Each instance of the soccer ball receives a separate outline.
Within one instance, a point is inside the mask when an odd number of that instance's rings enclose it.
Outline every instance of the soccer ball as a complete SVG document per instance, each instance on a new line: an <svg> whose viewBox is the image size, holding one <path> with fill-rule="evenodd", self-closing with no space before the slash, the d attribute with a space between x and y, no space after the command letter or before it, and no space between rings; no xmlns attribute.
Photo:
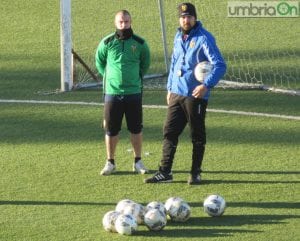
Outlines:
<svg viewBox="0 0 300 241"><path fill-rule="evenodd" d="M183 222L187 221L190 217L191 213L191 209L187 202L186 202L182 199L178 197L171 197L166 201L165 206L167 213L167 214L171 219L172 221L179 222Z"/></svg>
<svg viewBox="0 0 300 241"><path fill-rule="evenodd" d="M122 199L124 200L120 200L117 204L115 210L118 212L123 213L123 211L127 205L134 203L135 203L135 202L129 199Z"/></svg>
<svg viewBox="0 0 300 241"><path fill-rule="evenodd" d="M165 215L166 213L166 209L163 203L158 201L153 201L149 203L148 203L146 207L146 211L149 211L151 209L157 209L164 213Z"/></svg>
<svg viewBox="0 0 300 241"><path fill-rule="evenodd" d="M119 214L117 218L115 224L115 228L118 233L124 235L130 235L134 233L137 229L138 225L136 220L134 216L129 214Z"/></svg>
<svg viewBox="0 0 300 241"><path fill-rule="evenodd" d="M209 195L205 200L203 204L204 208L204 211L210 216L221 216L224 212L226 207L226 203L224 198L222 196L214 194L215 195Z"/></svg>
<svg viewBox="0 0 300 241"><path fill-rule="evenodd" d="M167 223L167 219L165 213L161 211L158 209L152 208L147 211L144 217L144 222L146 226L147 226L149 230L157 231L161 230L165 227Z"/></svg>
<svg viewBox="0 0 300 241"><path fill-rule="evenodd" d="M136 219L138 224L142 224L142 223L144 219L145 209L141 204L137 203L128 203L124 208L122 212L124 214L129 214L133 215Z"/></svg>
<svg viewBox="0 0 300 241"><path fill-rule="evenodd" d="M108 211L104 216L102 220L102 223L105 230L109 232L117 232L115 228L115 223L117 218L120 213L116 211Z"/></svg>
<svg viewBox="0 0 300 241"><path fill-rule="evenodd" d="M197 80L202 83L205 79L210 73L212 69L212 67L211 63L207 61L203 61L203 62L198 63L194 69L194 75L196 79Z"/></svg>

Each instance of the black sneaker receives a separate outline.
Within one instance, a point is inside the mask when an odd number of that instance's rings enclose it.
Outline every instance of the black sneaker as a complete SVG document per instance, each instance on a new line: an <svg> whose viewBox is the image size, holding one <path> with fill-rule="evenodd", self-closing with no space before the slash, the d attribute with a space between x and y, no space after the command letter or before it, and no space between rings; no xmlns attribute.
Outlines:
<svg viewBox="0 0 300 241"><path fill-rule="evenodd" d="M200 174L196 174L198 175L190 175L189 179L188 180L188 184L191 185L200 185L201 183L201 178Z"/></svg>
<svg viewBox="0 0 300 241"><path fill-rule="evenodd" d="M166 174L167 173L163 173L159 171L154 175L155 176L145 179L144 180L145 183L163 183L172 182L173 180L173 178L172 173Z"/></svg>

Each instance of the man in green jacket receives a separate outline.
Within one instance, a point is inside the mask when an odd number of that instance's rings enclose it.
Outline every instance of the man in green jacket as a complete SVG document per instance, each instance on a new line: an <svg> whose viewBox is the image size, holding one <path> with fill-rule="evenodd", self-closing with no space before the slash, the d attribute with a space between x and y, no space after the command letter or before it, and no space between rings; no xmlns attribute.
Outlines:
<svg viewBox="0 0 300 241"><path fill-rule="evenodd" d="M142 121L142 80L150 65L150 55L149 48L145 40L133 33L131 26L131 18L130 13L126 10L121 10L116 13L115 20L116 31L102 39L97 49L95 58L96 60L96 66L99 72L103 77L104 103L104 117L103 126L106 132L105 137L107 159L104 167L99 174L104 175L109 175L116 170L115 156L115 152L119 137L119 132L121 128L123 116L125 115L127 126L130 133L130 139L134 153L133 171L143 174L148 172L141 159L142 139L142 130L143 126Z"/></svg>

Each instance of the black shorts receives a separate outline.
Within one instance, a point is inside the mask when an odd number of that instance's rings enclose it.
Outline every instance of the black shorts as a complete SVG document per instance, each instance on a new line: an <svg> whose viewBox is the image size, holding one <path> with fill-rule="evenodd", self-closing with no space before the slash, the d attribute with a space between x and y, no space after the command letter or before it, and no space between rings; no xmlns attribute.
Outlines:
<svg viewBox="0 0 300 241"><path fill-rule="evenodd" d="M121 129L123 117L125 115L126 122L127 124L127 128L131 133L135 134L139 134L142 130L143 126L142 121L142 94L133 94L131 95L105 95L104 106L104 121L103 126L108 136L114 136L118 135L118 134Z"/></svg>

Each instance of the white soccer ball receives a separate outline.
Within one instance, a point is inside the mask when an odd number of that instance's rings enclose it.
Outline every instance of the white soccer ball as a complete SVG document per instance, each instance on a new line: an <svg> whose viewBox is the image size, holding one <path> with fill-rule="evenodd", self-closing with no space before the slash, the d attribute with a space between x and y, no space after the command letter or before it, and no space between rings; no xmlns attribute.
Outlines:
<svg viewBox="0 0 300 241"><path fill-rule="evenodd" d="M154 209L149 209L146 213L144 217L144 222L146 226L147 226L149 230L157 231L161 230L166 226L167 222L167 218L164 212L163 212L158 209L152 208Z"/></svg>
<svg viewBox="0 0 300 241"><path fill-rule="evenodd" d="M128 199L122 199L124 200L120 200L117 204L115 210L118 212L123 213L123 211L127 205L134 203L136 203L132 200Z"/></svg>
<svg viewBox="0 0 300 241"><path fill-rule="evenodd" d="M136 220L134 216L129 214L119 214L117 218L115 224L115 228L118 233L124 235L130 235L137 231L138 225Z"/></svg>
<svg viewBox="0 0 300 241"><path fill-rule="evenodd" d="M212 67L211 63L207 61L204 61L197 64L194 69L194 75L196 79L197 80L202 83L205 79L210 73L212 69Z"/></svg>
<svg viewBox="0 0 300 241"><path fill-rule="evenodd" d="M130 203L126 205L125 206L122 212L124 214L129 214L133 215L136 219L138 224L142 224L144 219L145 209L141 204L137 203Z"/></svg>
<svg viewBox="0 0 300 241"><path fill-rule="evenodd" d="M146 212L150 210L151 209L157 209L164 213L165 214L166 214L166 210L165 206L162 202L158 201L153 201L149 203L146 206Z"/></svg>
<svg viewBox="0 0 300 241"><path fill-rule="evenodd" d="M203 204L204 210L209 216L221 216L224 212L226 207L226 203L224 198L222 196L214 194L215 195L209 195L205 200Z"/></svg>
<svg viewBox="0 0 300 241"><path fill-rule="evenodd" d="M187 202L186 202L182 199L178 197L171 197L166 201L165 206L167 213L167 214L170 218L173 221L180 222L184 222L188 220L190 218L191 214L191 209Z"/></svg>
<svg viewBox="0 0 300 241"><path fill-rule="evenodd" d="M103 217L102 222L104 229L109 232L117 232L115 228L115 223L117 218L120 213L116 211L108 211Z"/></svg>

